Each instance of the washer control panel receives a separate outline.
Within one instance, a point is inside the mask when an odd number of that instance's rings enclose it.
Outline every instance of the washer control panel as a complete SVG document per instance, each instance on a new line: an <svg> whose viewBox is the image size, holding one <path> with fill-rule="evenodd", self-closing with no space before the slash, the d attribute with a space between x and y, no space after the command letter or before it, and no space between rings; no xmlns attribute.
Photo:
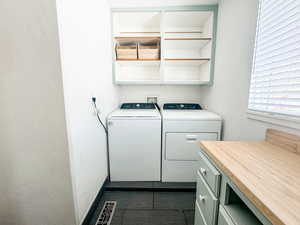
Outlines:
<svg viewBox="0 0 300 225"><path fill-rule="evenodd" d="M155 104L153 103L125 103L123 104L122 104L120 108L123 109L155 109Z"/></svg>

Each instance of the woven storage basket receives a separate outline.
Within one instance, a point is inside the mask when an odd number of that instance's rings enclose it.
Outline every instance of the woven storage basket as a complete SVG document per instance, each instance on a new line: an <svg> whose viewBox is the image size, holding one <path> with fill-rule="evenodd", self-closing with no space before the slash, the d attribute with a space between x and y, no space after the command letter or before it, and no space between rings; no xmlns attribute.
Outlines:
<svg viewBox="0 0 300 225"><path fill-rule="evenodd" d="M150 40L146 41L140 41L138 45L138 58L141 59L155 60L159 60L160 58L160 44L159 40Z"/></svg>
<svg viewBox="0 0 300 225"><path fill-rule="evenodd" d="M131 41L118 41L116 45L116 56L118 61L118 59L123 60L133 60L138 58L137 55L137 42Z"/></svg>

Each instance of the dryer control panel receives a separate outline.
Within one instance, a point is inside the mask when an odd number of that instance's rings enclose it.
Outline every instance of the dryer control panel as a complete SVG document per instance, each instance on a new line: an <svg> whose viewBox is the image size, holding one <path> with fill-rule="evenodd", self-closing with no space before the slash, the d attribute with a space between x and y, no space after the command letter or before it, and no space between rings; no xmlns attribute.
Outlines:
<svg viewBox="0 0 300 225"><path fill-rule="evenodd" d="M200 105L199 104L183 103L166 103L168 104L164 104L163 109L168 110L200 110L202 109Z"/></svg>

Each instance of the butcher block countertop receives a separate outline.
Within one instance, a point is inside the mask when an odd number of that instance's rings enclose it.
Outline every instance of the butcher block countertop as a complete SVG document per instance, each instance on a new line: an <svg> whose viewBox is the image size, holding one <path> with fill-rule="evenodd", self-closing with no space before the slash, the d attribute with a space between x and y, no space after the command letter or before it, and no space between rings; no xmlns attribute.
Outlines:
<svg viewBox="0 0 300 225"><path fill-rule="evenodd" d="M266 141L258 142L229 142L203 141L200 143L201 147L219 167L235 184L239 189L273 225L300 225L300 137L270 129L266 133Z"/></svg>

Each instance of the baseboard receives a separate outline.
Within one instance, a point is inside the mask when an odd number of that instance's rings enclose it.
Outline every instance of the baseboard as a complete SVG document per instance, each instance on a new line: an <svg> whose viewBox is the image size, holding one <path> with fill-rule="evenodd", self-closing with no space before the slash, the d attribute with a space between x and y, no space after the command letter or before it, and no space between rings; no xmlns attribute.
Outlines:
<svg viewBox="0 0 300 225"><path fill-rule="evenodd" d="M98 206L102 196L103 195L106 188L108 182L109 182L108 178L107 177L103 184L96 197L90 208L81 225L90 225L90 222L93 217L94 214Z"/></svg>
<svg viewBox="0 0 300 225"><path fill-rule="evenodd" d="M142 191L163 192L176 192L180 191L187 192L195 192L196 190L196 183L194 182L143 182L110 182L106 187L106 191Z"/></svg>
<svg viewBox="0 0 300 225"><path fill-rule="evenodd" d="M196 188L169 188L171 187L166 188L154 187L150 188L136 187L108 187L107 186L106 191L139 191L162 192L196 192Z"/></svg>

